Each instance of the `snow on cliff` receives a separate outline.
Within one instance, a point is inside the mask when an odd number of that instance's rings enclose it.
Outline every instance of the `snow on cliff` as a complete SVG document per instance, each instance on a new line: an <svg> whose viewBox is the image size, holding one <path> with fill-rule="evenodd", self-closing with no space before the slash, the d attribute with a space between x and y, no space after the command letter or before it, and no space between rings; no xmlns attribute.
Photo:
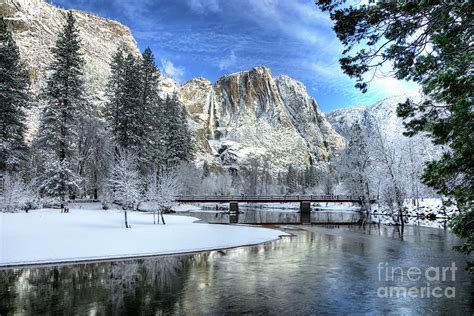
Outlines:
<svg viewBox="0 0 474 316"><path fill-rule="evenodd" d="M49 4L42 0L7 0L0 2L0 13L5 19L20 50L21 56L26 65L32 84L32 93L37 97L40 89L44 85L47 74L46 70L53 58L51 48L55 45L58 34L65 22L66 11ZM119 46L135 54L139 54L137 44L129 29L118 22L76 10L72 10L75 17L82 41L83 56L85 60L85 80L88 97L91 102L99 106L104 102L104 94L106 82L110 72L109 62ZM31 110L30 115L30 134L36 130L38 122L38 114L42 107Z"/></svg>
<svg viewBox="0 0 474 316"><path fill-rule="evenodd" d="M343 138L334 130L321 112L315 100L309 96L303 84L287 76L273 77L269 69L264 67L257 67L250 70L228 75L221 78L213 84L204 78L196 78L182 85L169 78L163 77L161 83L162 96L176 91L187 110L196 150L196 163L200 164L205 160L219 168L238 168L249 163L252 158L269 159L276 169L285 170L289 164L300 166L312 163L325 163L332 154L343 146ZM42 105L38 94L45 81L47 75L46 70L52 59L51 49L55 44L59 32L65 20L66 11L47 3L43 0L9 0L0 2L0 12L5 18L19 47L22 58L25 62L33 84L32 92L41 105L32 110L29 116L30 135L35 134ZM99 107L106 101L104 94L105 87L110 71L109 62L119 46L135 54L139 54L136 42L128 28L117 22L80 11L73 10L80 33L85 61L85 79L88 97L92 103Z"/></svg>
<svg viewBox="0 0 474 316"><path fill-rule="evenodd" d="M186 108L195 127L195 133L199 136L203 158L211 150L214 156L214 160L226 167L246 166L252 158L268 159L278 169L284 169L290 164L298 166L327 161L331 155L342 147L343 139L331 126L319 108L315 100L309 96L303 84L287 76L274 77L267 67L256 67L250 70L223 76L213 84L206 79L196 78L184 84L180 89L179 95Z"/></svg>
<svg viewBox="0 0 474 316"><path fill-rule="evenodd" d="M438 158L443 149L441 146L435 146L427 135L419 134L411 138L403 136L405 129L403 125L403 120L397 116L396 110L399 103L404 103L409 98L414 102L418 102L422 101L424 97L419 94L404 94L402 95L390 96L369 106L355 107L336 110L325 114L330 123L338 133L347 139L350 138L351 128L356 122L366 129L369 136L375 132L376 126L379 126L382 134L390 141L397 144L400 148L409 143L413 143L422 149L418 160L425 161Z"/></svg>

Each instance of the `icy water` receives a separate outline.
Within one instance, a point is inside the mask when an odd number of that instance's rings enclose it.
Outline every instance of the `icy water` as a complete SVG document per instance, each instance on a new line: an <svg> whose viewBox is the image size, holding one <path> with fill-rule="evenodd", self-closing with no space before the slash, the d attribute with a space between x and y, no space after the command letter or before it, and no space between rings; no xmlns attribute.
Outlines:
<svg viewBox="0 0 474 316"><path fill-rule="evenodd" d="M211 209L181 213L181 215L187 215L195 217L209 223L217 223L226 224L230 223L249 224L301 224L301 215L297 210L271 209L255 209L241 208L240 214L231 214L227 211L216 211ZM379 223L388 223L393 222L389 216L379 215L373 215L367 220L362 213L352 210L342 210L321 209L302 216L309 216L305 221L315 224L355 224L369 221ZM434 220L420 219L413 217L405 217L407 225L417 225L447 229L447 221L443 219Z"/></svg>
<svg viewBox="0 0 474 316"><path fill-rule="evenodd" d="M208 210L194 211L184 214L196 217L210 223L230 223L253 224L297 224L301 223L301 214L297 210L269 209L248 209L242 208L238 214L233 214L226 211L218 211ZM317 223L356 223L361 221L363 217L361 213L353 211L332 211L322 210L308 214L303 214L303 216L307 216L306 222Z"/></svg>
<svg viewBox="0 0 474 316"><path fill-rule="evenodd" d="M402 240L396 227L373 225L369 226L305 226L312 232L289 229L295 236L257 246L201 253L193 255L157 257L137 260L0 270L0 315L17 314L76 314L80 315L159 314L191 314L195 315L241 313L287 315L356 313L361 314L444 314L457 315L473 313L473 282L464 270L465 258L451 250L458 240L446 230L415 227L407 227ZM414 266L425 272L430 267L449 267L454 263L458 270L453 281L449 272L445 281L429 280L429 288L440 287L443 292L448 287L455 290L454 297L427 298L397 297L380 297L380 288L393 287L428 287L425 275L417 281L408 281L407 269ZM398 267L393 278L385 278L385 267Z"/></svg>

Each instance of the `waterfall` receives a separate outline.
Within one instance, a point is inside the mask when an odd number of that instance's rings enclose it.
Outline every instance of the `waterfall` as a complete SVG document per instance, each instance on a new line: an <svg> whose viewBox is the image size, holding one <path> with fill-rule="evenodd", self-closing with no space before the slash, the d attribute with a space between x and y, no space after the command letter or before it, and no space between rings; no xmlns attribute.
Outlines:
<svg viewBox="0 0 474 316"><path fill-rule="evenodd" d="M215 139L215 95L214 90L212 87L211 90L208 96L209 108L209 129L210 139L213 140Z"/></svg>

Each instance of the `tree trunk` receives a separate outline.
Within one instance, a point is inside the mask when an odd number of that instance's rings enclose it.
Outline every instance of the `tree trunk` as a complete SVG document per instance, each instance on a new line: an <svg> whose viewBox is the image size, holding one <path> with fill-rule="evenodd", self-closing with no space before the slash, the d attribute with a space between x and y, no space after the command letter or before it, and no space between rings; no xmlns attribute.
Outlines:
<svg viewBox="0 0 474 316"><path fill-rule="evenodd" d="M128 228L129 228L127 216L127 211L125 208L124 213L125 227Z"/></svg>
<svg viewBox="0 0 474 316"><path fill-rule="evenodd" d="M160 212L160 213L163 224L166 224L163 216L163 211Z"/></svg>

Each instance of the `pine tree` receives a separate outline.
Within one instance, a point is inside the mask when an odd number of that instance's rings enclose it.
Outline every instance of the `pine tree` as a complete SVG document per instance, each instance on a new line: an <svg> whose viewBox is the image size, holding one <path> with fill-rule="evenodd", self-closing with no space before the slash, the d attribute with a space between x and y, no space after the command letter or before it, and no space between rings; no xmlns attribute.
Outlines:
<svg viewBox="0 0 474 316"><path fill-rule="evenodd" d="M298 189L298 173L296 169L291 165L289 165L288 168L286 180L287 188L288 193L295 193Z"/></svg>
<svg viewBox="0 0 474 316"><path fill-rule="evenodd" d="M192 157L192 150L191 135L188 127L185 110L179 101L176 94L172 96L168 96L164 103L163 124L165 128L163 132L165 141L165 152L166 150L165 158L166 164L171 165L179 163L181 161L189 161Z"/></svg>
<svg viewBox="0 0 474 316"><path fill-rule="evenodd" d="M202 178L207 178L210 174L210 170L209 165L207 161L204 161L203 165Z"/></svg>
<svg viewBox="0 0 474 316"><path fill-rule="evenodd" d="M83 77L83 69L84 61L80 52L81 45L78 30L72 13L68 12L67 21L52 51L54 59L48 70L52 73L47 80L47 84L44 94L48 100L40 121L37 145L46 164L45 169L41 178L40 188L53 196L60 197L63 201L67 195L77 190L80 180L74 169L74 154L75 150L74 139L76 135L77 120L84 110L86 102L83 97L84 90Z"/></svg>
<svg viewBox="0 0 474 316"><path fill-rule="evenodd" d="M316 169L314 165L310 165L307 169L306 174L306 184L307 188L313 188L317 186L318 182L317 174Z"/></svg>
<svg viewBox="0 0 474 316"><path fill-rule="evenodd" d="M122 48L119 48L112 58L111 69L111 74L108 80L106 91L106 95L108 99L104 111L104 115L107 121L109 129L116 135L118 132L120 124L119 123L121 113L123 105L123 95L126 79L124 74L125 64L124 52Z"/></svg>
<svg viewBox="0 0 474 316"><path fill-rule="evenodd" d="M26 120L25 109L29 106L28 97L28 88L29 82L27 74L23 65L20 60L20 54L12 35L7 29L6 24L3 17L0 17L0 122L0 172L11 171L18 171L26 160L27 146L25 142Z"/></svg>
<svg viewBox="0 0 474 316"><path fill-rule="evenodd" d="M156 65L153 54L150 48L146 48L142 55L141 70L141 111L143 115L143 121L142 138L144 142L142 148L142 156L146 157L146 162L142 164L141 170L152 169L159 169L161 164L163 152L161 129L163 112L163 101L159 94L159 88L160 72Z"/></svg>
<svg viewBox="0 0 474 316"><path fill-rule="evenodd" d="M140 174L145 175L151 168L155 167L162 153L160 130L163 104L159 96L159 71L155 64L152 51L148 47L140 60L130 54L124 57L124 51L120 48L113 58L111 66L111 75L107 89L109 101L106 105L105 114L108 124L119 146L136 152L139 158L138 167Z"/></svg>

